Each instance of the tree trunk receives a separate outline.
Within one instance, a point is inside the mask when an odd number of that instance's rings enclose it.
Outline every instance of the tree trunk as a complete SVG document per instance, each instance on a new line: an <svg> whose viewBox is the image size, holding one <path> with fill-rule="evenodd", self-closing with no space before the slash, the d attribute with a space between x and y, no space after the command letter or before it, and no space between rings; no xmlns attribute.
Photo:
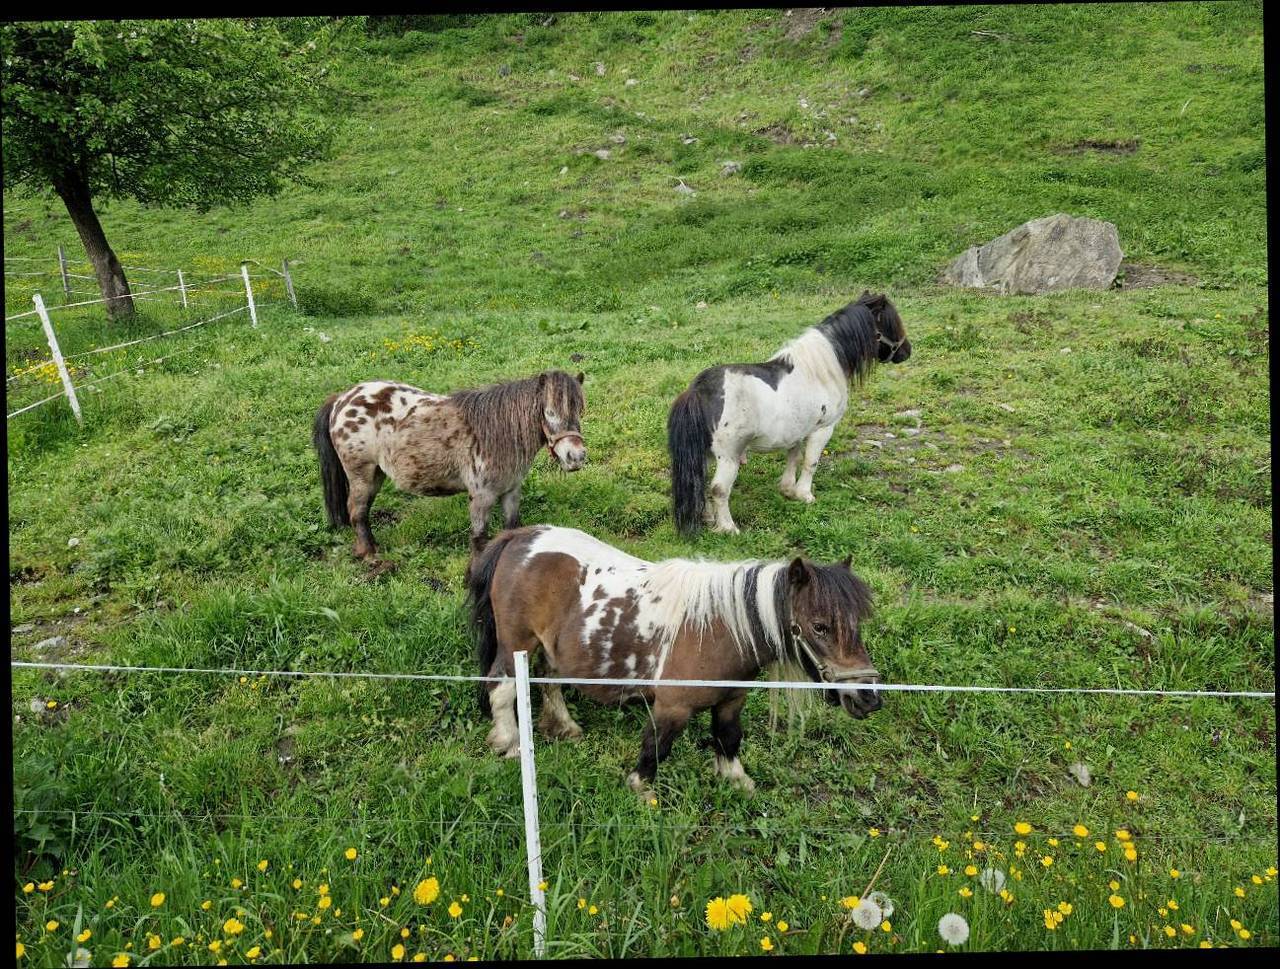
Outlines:
<svg viewBox="0 0 1280 969"><path fill-rule="evenodd" d="M134 313L133 299L122 267L109 244L93 206L93 201L87 184L78 173L69 173L56 181L55 189L64 202L94 270L109 317L114 320L131 317Z"/></svg>

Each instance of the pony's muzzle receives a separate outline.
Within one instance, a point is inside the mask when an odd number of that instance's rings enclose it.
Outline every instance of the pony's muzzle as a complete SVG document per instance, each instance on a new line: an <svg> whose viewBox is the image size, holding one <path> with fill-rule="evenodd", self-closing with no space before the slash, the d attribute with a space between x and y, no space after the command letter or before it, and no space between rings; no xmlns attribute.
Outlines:
<svg viewBox="0 0 1280 969"><path fill-rule="evenodd" d="M552 449L553 454L563 470L569 472L580 470L587 462L587 454L586 449L580 438L572 435L558 440Z"/></svg>
<svg viewBox="0 0 1280 969"><path fill-rule="evenodd" d="M841 705L847 713L857 719L862 719L882 708L882 702L880 690L864 689L838 691ZM850 677L840 682L872 685L880 683L880 677L877 671L866 675Z"/></svg>

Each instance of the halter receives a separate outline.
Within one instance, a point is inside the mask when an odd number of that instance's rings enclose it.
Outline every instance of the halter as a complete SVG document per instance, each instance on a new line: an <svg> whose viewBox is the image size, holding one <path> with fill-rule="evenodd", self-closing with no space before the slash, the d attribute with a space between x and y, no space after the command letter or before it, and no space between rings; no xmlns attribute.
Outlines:
<svg viewBox="0 0 1280 969"><path fill-rule="evenodd" d="M832 671L828 663L819 657L816 651L803 635L801 628L798 624L793 622L790 626L790 631L793 639L800 647L818 670L822 680L831 683L840 683L861 677L880 676L879 671L873 667L861 667L848 670Z"/></svg>
<svg viewBox="0 0 1280 969"><path fill-rule="evenodd" d="M554 448L560 441L569 438L576 438L580 447L585 447L580 431L565 431L553 434L545 421L543 421L542 428L547 445L548 451L551 456L555 457Z"/></svg>
<svg viewBox="0 0 1280 969"><path fill-rule="evenodd" d="M891 353L896 353L897 351L906 340L906 336L896 341L892 341L885 337L883 333L877 331L878 340L880 344L890 347Z"/></svg>

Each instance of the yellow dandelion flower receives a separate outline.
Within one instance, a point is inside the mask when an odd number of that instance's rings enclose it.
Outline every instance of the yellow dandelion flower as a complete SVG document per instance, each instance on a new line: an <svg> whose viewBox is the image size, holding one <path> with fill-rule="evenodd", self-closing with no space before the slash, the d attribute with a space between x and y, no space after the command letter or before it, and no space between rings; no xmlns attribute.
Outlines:
<svg viewBox="0 0 1280 969"><path fill-rule="evenodd" d="M1274 865L1266 869L1266 873L1268 876L1275 877L1277 874L1277 869Z"/></svg>
<svg viewBox="0 0 1280 969"><path fill-rule="evenodd" d="M121 969L130 965L130 955L123 953L119 953L112 959L112 966L116 969Z"/></svg>
<svg viewBox="0 0 1280 969"><path fill-rule="evenodd" d="M1093 845L1097 851L1101 853L1105 853L1107 849L1106 843L1102 841L1098 841Z"/></svg>
<svg viewBox="0 0 1280 969"><path fill-rule="evenodd" d="M753 910L752 904L747 896L743 894L733 894L725 901L732 922L743 924L747 923L747 917Z"/></svg>
<svg viewBox="0 0 1280 969"><path fill-rule="evenodd" d="M586 898L579 897L577 906L580 910L585 908L587 904Z"/></svg>
<svg viewBox="0 0 1280 969"><path fill-rule="evenodd" d="M1130 801L1135 801L1139 800L1139 795L1136 791L1130 790L1126 792L1126 798Z"/></svg>
<svg viewBox="0 0 1280 969"><path fill-rule="evenodd" d="M892 923L887 919L882 922L880 927L883 932L888 933L892 931Z"/></svg>
<svg viewBox="0 0 1280 969"><path fill-rule="evenodd" d="M92 933L90 929L86 928L82 932L78 934L76 938L78 942L82 943L86 941L90 938Z"/></svg>
<svg viewBox="0 0 1280 969"><path fill-rule="evenodd" d="M1255 885L1259 885L1263 884L1262 878L1258 875L1255 874L1251 876L1251 880Z"/></svg>
<svg viewBox="0 0 1280 969"><path fill-rule="evenodd" d="M594 916L598 913L599 909L595 905L591 905L588 909L588 913L590 916Z"/></svg>
<svg viewBox="0 0 1280 969"><path fill-rule="evenodd" d="M547 891L549 883L544 880L539 883L538 888L539 890L544 892Z"/></svg>
<svg viewBox="0 0 1280 969"><path fill-rule="evenodd" d="M868 834L870 838L875 838L879 837L881 833L879 828L873 827L868 829Z"/></svg>
<svg viewBox="0 0 1280 969"><path fill-rule="evenodd" d="M31 894L35 889L35 885L33 882L29 882L23 885L23 890L24 894Z"/></svg>
<svg viewBox="0 0 1280 969"><path fill-rule="evenodd" d="M856 909L860 904L862 899L858 896L846 896L840 900L843 907L847 909Z"/></svg>
<svg viewBox="0 0 1280 969"><path fill-rule="evenodd" d="M1182 923L1180 927L1182 931L1185 935L1191 935L1195 932L1194 928L1190 925L1186 923Z"/></svg>
<svg viewBox="0 0 1280 969"><path fill-rule="evenodd" d="M708 902L705 911L705 921L709 928L716 931L723 931L728 928L731 919L727 903L723 897L718 896Z"/></svg>
<svg viewBox="0 0 1280 969"><path fill-rule="evenodd" d="M1246 895L1244 888L1237 886L1234 890L1234 894L1238 897L1242 898Z"/></svg>
<svg viewBox="0 0 1280 969"><path fill-rule="evenodd" d="M1063 901L1058 904L1057 909L1062 915L1067 916L1072 913L1073 907L1070 903Z"/></svg>
<svg viewBox="0 0 1280 969"><path fill-rule="evenodd" d="M1120 887L1120 883L1116 880L1112 879L1109 883L1109 887L1113 892L1118 891Z"/></svg>
<svg viewBox="0 0 1280 969"><path fill-rule="evenodd" d="M772 951L774 947L772 942L768 936L761 938L760 943L761 949L766 952Z"/></svg>
<svg viewBox="0 0 1280 969"><path fill-rule="evenodd" d="M1212 942L1208 940L1202 940L1199 944L1199 948L1204 949L1208 949L1212 948Z"/></svg>
<svg viewBox="0 0 1280 969"><path fill-rule="evenodd" d="M1057 929L1057 923L1053 917L1054 913L1052 909L1043 909L1043 922L1046 929L1052 931Z"/></svg>
<svg viewBox="0 0 1280 969"><path fill-rule="evenodd" d="M1132 862L1137 860L1137 851L1130 845L1125 845L1124 856L1126 860Z"/></svg>
<svg viewBox="0 0 1280 969"><path fill-rule="evenodd" d="M1122 842L1127 842L1131 840L1131 833L1125 829L1120 829L1115 832L1116 839Z"/></svg>
<svg viewBox="0 0 1280 969"><path fill-rule="evenodd" d="M212 907L212 900L204 900L201 904L201 909L207 911Z"/></svg>
<svg viewBox="0 0 1280 969"><path fill-rule="evenodd" d="M413 957L412 961L417 962L425 962L427 959L425 952L417 952Z"/></svg>
<svg viewBox="0 0 1280 969"><path fill-rule="evenodd" d="M244 932L245 927L236 917L231 917L224 922L223 927L223 933L227 935L238 935Z"/></svg>
<svg viewBox="0 0 1280 969"><path fill-rule="evenodd" d="M57 930L60 924L57 920L51 919L45 923L45 931L51 933Z"/></svg>
<svg viewBox="0 0 1280 969"><path fill-rule="evenodd" d="M317 908L322 909L328 909L332 904L332 897L327 895L319 898L317 902Z"/></svg>
<svg viewBox="0 0 1280 969"><path fill-rule="evenodd" d="M779 933L786 933L789 927L786 921L781 920L776 923Z"/></svg>
<svg viewBox="0 0 1280 969"><path fill-rule="evenodd" d="M1248 940L1251 936L1250 930L1242 928L1237 933L1238 937L1243 940Z"/></svg>
<svg viewBox="0 0 1280 969"><path fill-rule="evenodd" d="M354 941L359 941L363 938L365 930L358 928L352 932L352 937Z"/></svg>
<svg viewBox="0 0 1280 969"><path fill-rule="evenodd" d="M972 897L973 893L971 889L967 886L965 886L960 889L958 893L961 897L966 898Z"/></svg>
<svg viewBox="0 0 1280 969"><path fill-rule="evenodd" d="M208 945L208 950L216 954L221 950L223 944L221 940L214 939Z"/></svg>
<svg viewBox="0 0 1280 969"><path fill-rule="evenodd" d="M253 960L258 958L261 954L261 946L255 945L248 950L245 954L248 959Z"/></svg>
<svg viewBox="0 0 1280 969"><path fill-rule="evenodd" d="M438 897L440 893L440 886L437 878L433 876L418 883L414 890L414 901L421 905L426 905L435 901Z"/></svg>
<svg viewBox="0 0 1280 969"><path fill-rule="evenodd" d="M1019 821L1014 826L1015 832L1020 835L1026 835L1030 833L1032 829L1032 825L1023 821Z"/></svg>
<svg viewBox="0 0 1280 969"><path fill-rule="evenodd" d="M238 889L242 887L243 883L241 879L237 878L233 878L230 884L233 889Z"/></svg>
<svg viewBox="0 0 1280 969"><path fill-rule="evenodd" d="M861 955L867 953L868 949L865 943L859 940L854 942L852 947L854 952Z"/></svg>
<svg viewBox="0 0 1280 969"><path fill-rule="evenodd" d="M449 906L447 911L451 918L458 919L462 913L462 907L454 900Z"/></svg>
<svg viewBox="0 0 1280 969"><path fill-rule="evenodd" d="M760 914L760 921L768 923L772 918L772 912L766 911Z"/></svg>
<svg viewBox="0 0 1280 969"><path fill-rule="evenodd" d="M1108 900L1112 907L1118 909L1124 907L1125 903L1125 899L1123 897L1113 893Z"/></svg>
<svg viewBox="0 0 1280 969"><path fill-rule="evenodd" d="M1242 927L1242 923L1235 919L1231 919L1230 924L1233 930L1237 931Z"/></svg>
<svg viewBox="0 0 1280 969"><path fill-rule="evenodd" d="M357 849L353 847L348 847L344 853L345 858L348 860L355 860L358 855Z"/></svg>
<svg viewBox="0 0 1280 969"><path fill-rule="evenodd" d="M965 867L964 872L966 876L973 877L978 874L978 868L974 865L970 864Z"/></svg>
<svg viewBox="0 0 1280 969"><path fill-rule="evenodd" d="M1175 868L1170 869L1170 878L1176 879L1181 876L1181 872Z"/></svg>
<svg viewBox="0 0 1280 969"><path fill-rule="evenodd" d="M54 880L51 880L37 884L38 890L42 892L49 892L54 886Z"/></svg>
<svg viewBox="0 0 1280 969"><path fill-rule="evenodd" d="M317 893L322 896L329 894L329 886L326 884L321 884L317 886Z"/></svg>
<svg viewBox="0 0 1280 969"><path fill-rule="evenodd" d="M261 872L265 872L269 866L269 861L265 859L261 859L257 864L257 869Z"/></svg>
<svg viewBox="0 0 1280 969"><path fill-rule="evenodd" d="M177 936L172 939L170 944L174 947L180 947L184 945L186 940L183 936Z"/></svg>
<svg viewBox="0 0 1280 969"><path fill-rule="evenodd" d="M945 876L950 873L950 869L945 864L941 864L937 866L937 874L941 876Z"/></svg>
<svg viewBox="0 0 1280 969"><path fill-rule="evenodd" d="M398 943L391 948L391 955L394 960L401 960L405 954L405 947L401 944Z"/></svg>
<svg viewBox="0 0 1280 969"><path fill-rule="evenodd" d="M1044 867L1048 867L1052 866L1054 859L1050 856L1046 855L1041 858L1041 863Z"/></svg>
<svg viewBox="0 0 1280 969"><path fill-rule="evenodd" d="M1079 838L1083 838L1088 836L1089 830L1085 825L1078 823L1074 825L1072 830L1074 835Z"/></svg>
<svg viewBox="0 0 1280 969"><path fill-rule="evenodd" d="M1057 847L1059 844L1059 839L1051 837L1047 839L1047 843L1052 847Z"/></svg>

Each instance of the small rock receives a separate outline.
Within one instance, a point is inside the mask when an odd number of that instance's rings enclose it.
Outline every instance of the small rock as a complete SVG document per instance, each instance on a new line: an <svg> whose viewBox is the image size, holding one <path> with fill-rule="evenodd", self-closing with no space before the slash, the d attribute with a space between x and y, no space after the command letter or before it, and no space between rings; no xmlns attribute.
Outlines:
<svg viewBox="0 0 1280 969"><path fill-rule="evenodd" d="M727 176L735 174L741 171L741 163L734 161L726 161L722 163L721 176Z"/></svg>
<svg viewBox="0 0 1280 969"><path fill-rule="evenodd" d="M896 435L887 431L884 435L885 439L895 439Z"/></svg>
<svg viewBox="0 0 1280 969"><path fill-rule="evenodd" d="M569 168L567 165L561 167L559 174L564 175L569 172Z"/></svg>
<svg viewBox="0 0 1280 969"><path fill-rule="evenodd" d="M332 338L323 332L322 331L317 334L319 338L322 343L326 343L331 342Z"/></svg>
<svg viewBox="0 0 1280 969"><path fill-rule="evenodd" d="M691 195L696 194L695 190L686 185L681 179L679 183L674 190L683 194Z"/></svg>
<svg viewBox="0 0 1280 969"><path fill-rule="evenodd" d="M635 86L639 82L634 78L628 78L625 82L625 87L631 87Z"/></svg>
<svg viewBox="0 0 1280 969"><path fill-rule="evenodd" d="M611 157L611 151L608 149L598 149L593 153L596 157L602 160L609 160Z"/></svg>
<svg viewBox="0 0 1280 969"><path fill-rule="evenodd" d="M77 537L72 537L68 540L67 547L70 548L75 548L80 544L81 540Z"/></svg>
<svg viewBox="0 0 1280 969"><path fill-rule="evenodd" d="M620 145L625 144L627 140L624 134L620 132L611 135L609 140L615 144Z"/></svg>
<svg viewBox="0 0 1280 969"><path fill-rule="evenodd" d="M869 87L862 87L856 94L857 97L864 99L870 96L873 90Z"/></svg>
<svg viewBox="0 0 1280 969"><path fill-rule="evenodd" d="M695 143L699 141L698 137L693 136L689 136L681 136L681 140L684 145L690 145Z"/></svg>
<svg viewBox="0 0 1280 969"><path fill-rule="evenodd" d="M964 465L956 463L947 466L944 470L945 473L958 473L964 471Z"/></svg>
<svg viewBox="0 0 1280 969"><path fill-rule="evenodd" d="M917 427L906 427L908 428L903 428L902 433L909 436L915 436L921 434L921 429Z"/></svg>
<svg viewBox="0 0 1280 969"><path fill-rule="evenodd" d="M32 648L37 651L41 651L62 646L66 644L67 640L65 636L55 636L43 640L35 644Z"/></svg>
<svg viewBox="0 0 1280 969"><path fill-rule="evenodd" d="M921 410L917 408L913 408L898 412L893 416L904 418L919 418L921 415Z"/></svg>
<svg viewBox="0 0 1280 969"><path fill-rule="evenodd" d="M580 77L576 74L570 73L568 76L571 81L579 81Z"/></svg>
<svg viewBox="0 0 1280 969"><path fill-rule="evenodd" d="M1069 347L1064 347L1059 350L1060 354L1070 354L1073 350Z"/></svg>
<svg viewBox="0 0 1280 969"><path fill-rule="evenodd" d="M1077 762L1072 764L1068 767L1068 771L1073 778L1083 787L1089 787L1091 784L1091 774L1088 767L1083 762Z"/></svg>
<svg viewBox="0 0 1280 969"><path fill-rule="evenodd" d="M998 403L996 406L1005 411L1011 413L1015 413L1015 408L1007 403Z"/></svg>
<svg viewBox="0 0 1280 969"><path fill-rule="evenodd" d="M595 72L597 76L604 76L606 72L606 66L600 62L596 62L594 65Z"/></svg>
<svg viewBox="0 0 1280 969"><path fill-rule="evenodd" d="M707 302L701 299L696 305L696 309L702 310L708 308Z"/></svg>
<svg viewBox="0 0 1280 969"><path fill-rule="evenodd" d="M17 634L23 634L34 631L35 627L35 623L24 623L12 628L11 632Z"/></svg>
<svg viewBox="0 0 1280 969"><path fill-rule="evenodd" d="M827 141L832 142L837 141L837 137L835 133L829 131L825 133Z"/></svg>

